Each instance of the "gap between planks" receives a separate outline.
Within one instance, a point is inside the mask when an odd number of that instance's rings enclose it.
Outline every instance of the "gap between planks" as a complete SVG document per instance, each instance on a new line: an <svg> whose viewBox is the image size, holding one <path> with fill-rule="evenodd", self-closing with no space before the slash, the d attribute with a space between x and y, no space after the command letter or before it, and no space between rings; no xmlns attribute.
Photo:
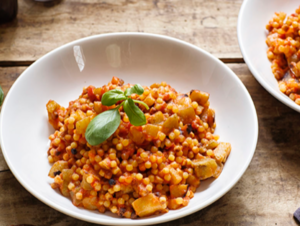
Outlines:
<svg viewBox="0 0 300 226"><path fill-rule="evenodd" d="M10 67L25 66L29 66L35 62L36 61L0 61L0 67ZM245 63L244 59L242 58L218 58L224 63Z"/></svg>

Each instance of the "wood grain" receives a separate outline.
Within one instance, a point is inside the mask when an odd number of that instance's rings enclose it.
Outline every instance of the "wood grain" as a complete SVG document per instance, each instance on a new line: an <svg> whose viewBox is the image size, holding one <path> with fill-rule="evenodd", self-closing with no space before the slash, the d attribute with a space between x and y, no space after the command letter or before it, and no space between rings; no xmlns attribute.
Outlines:
<svg viewBox="0 0 300 226"><path fill-rule="evenodd" d="M297 225L292 216L293 212L300 206L299 184L300 180L300 149L299 145L300 121L299 114L279 102L260 86L251 74L245 64L228 64L246 86L254 102L257 111L259 123L259 136L257 148L251 164L239 182L225 196L206 208L191 215L178 220L162 224L161 226L183 225L188 226L207 226L224 225L228 226L280 225L288 226ZM39 201L26 191L17 181L9 170L0 172L0 226L15 224L50 225L92 225L67 216L56 211ZM0 76L0 84L4 84L5 93L18 76L25 68L20 66L19 68L0 68L0 74L4 74L4 78ZM2 156L0 154L0 168L7 169L3 164Z"/></svg>
<svg viewBox="0 0 300 226"><path fill-rule="evenodd" d="M235 58L241 58L241 54L239 48L237 40L236 29L237 19L242 0L129 0L106 0L102 1L94 0L65 0L53 5L37 3L31 0L19 0L19 11L16 20L7 24L0 25L0 61L33 61L39 58L48 52L64 44L74 40L92 35L115 32L143 32L166 35L186 41L196 45L210 52L220 58L230 59Z"/></svg>

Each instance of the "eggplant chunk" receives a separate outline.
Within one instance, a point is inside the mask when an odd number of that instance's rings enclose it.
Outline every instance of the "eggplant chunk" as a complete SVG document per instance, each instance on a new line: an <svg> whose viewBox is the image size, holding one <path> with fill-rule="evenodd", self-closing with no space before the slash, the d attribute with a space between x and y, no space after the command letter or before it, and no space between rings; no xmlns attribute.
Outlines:
<svg viewBox="0 0 300 226"><path fill-rule="evenodd" d="M164 116L162 112L160 111L157 112L149 118L149 122L150 124L154 124L156 125L164 121Z"/></svg>
<svg viewBox="0 0 300 226"><path fill-rule="evenodd" d="M178 185L172 185L170 186L170 190L171 198L184 197L186 195L188 186L187 184L180 184Z"/></svg>
<svg viewBox="0 0 300 226"><path fill-rule="evenodd" d="M169 134L172 130L177 128L179 127L178 118L177 114L174 114L166 120L163 124L163 131L165 134Z"/></svg>
<svg viewBox="0 0 300 226"><path fill-rule="evenodd" d="M203 105L207 102L209 98L209 94L208 93L197 90L192 90L190 93L190 98L192 101L196 101L198 104Z"/></svg>
<svg viewBox="0 0 300 226"><path fill-rule="evenodd" d="M170 173L171 177L170 184L179 184L182 180L182 178L178 171L173 168L170 168Z"/></svg>
<svg viewBox="0 0 300 226"><path fill-rule="evenodd" d="M90 185L87 181L87 177L91 175L86 171L84 171L83 176L82 182L81 183L81 187L86 190L91 190L93 189L91 185L91 183Z"/></svg>
<svg viewBox="0 0 300 226"><path fill-rule="evenodd" d="M178 115L180 117L184 124L186 124L190 123L195 119L196 115L193 107L190 105L191 106L179 108Z"/></svg>
<svg viewBox="0 0 300 226"><path fill-rule="evenodd" d="M163 203L161 203L159 197L156 196L152 193L149 194L136 200L132 203L132 205L136 213L139 217L143 217L151 215L158 211L163 211L166 207L167 206Z"/></svg>
<svg viewBox="0 0 300 226"><path fill-rule="evenodd" d="M150 93L144 100L144 101L150 108L153 104L154 106L155 100Z"/></svg>
<svg viewBox="0 0 300 226"><path fill-rule="evenodd" d="M131 128L130 126L130 130L129 135L132 141L133 141L137 144L142 144L144 142L145 138L143 132L138 130L136 127L132 126Z"/></svg>
<svg viewBox="0 0 300 226"><path fill-rule="evenodd" d="M84 207L85 208L91 210L96 210L97 208L97 197L85 197L82 201L82 203Z"/></svg>
<svg viewBox="0 0 300 226"><path fill-rule="evenodd" d="M74 172L72 169L63 169L62 172L62 176L63 182L60 188L61 192L64 196L68 197L70 196L68 186L71 180L72 180L72 176Z"/></svg>
<svg viewBox="0 0 300 226"><path fill-rule="evenodd" d="M207 123L208 123L210 127L212 127L215 121L215 114L214 110L210 109L208 109L207 112Z"/></svg>
<svg viewBox="0 0 300 226"><path fill-rule="evenodd" d="M220 162L224 163L226 160L231 151L231 145L230 143L222 142L215 148L214 153L215 159Z"/></svg>
<svg viewBox="0 0 300 226"><path fill-rule="evenodd" d="M59 129L59 121L58 116L59 118L59 113L60 109L65 110L64 108L59 105L59 104L52 100L49 100L49 101L46 106L48 114L48 119L50 123L56 130Z"/></svg>
<svg viewBox="0 0 300 226"><path fill-rule="evenodd" d="M52 178L56 177L55 176L55 173L59 171L62 172L63 169L68 169L68 162L66 161L58 161L54 163L49 172L48 176Z"/></svg>
<svg viewBox="0 0 300 226"><path fill-rule="evenodd" d="M150 124L149 124L145 125L145 126L143 130L146 134L152 136L150 137L156 138L159 130L159 126Z"/></svg>
<svg viewBox="0 0 300 226"><path fill-rule="evenodd" d="M211 158L201 158L203 159L199 159L193 160L192 165L192 166L194 169L196 176L199 177L200 180L203 180L211 177L214 176L218 167L216 160Z"/></svg>

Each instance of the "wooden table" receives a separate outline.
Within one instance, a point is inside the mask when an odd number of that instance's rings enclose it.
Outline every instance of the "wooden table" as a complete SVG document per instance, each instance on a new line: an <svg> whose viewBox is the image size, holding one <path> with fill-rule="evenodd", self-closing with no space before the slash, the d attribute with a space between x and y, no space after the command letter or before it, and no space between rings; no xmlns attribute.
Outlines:
<svg viewBox="0 0 300 226"><path fill-rule="evenodd" d="M254 78L243 60L239 49L236 32L237 17L242 0L98 0L64 0L55 4L48 4L35 3L31 0L19 0L19 11L16 21L0 26L0 84L6 94L15 80L30 64L51 50L76 39L96 34L126 31L146 32L167 35L187 41L208 51L219 58L231 68L246 86L254 102L257 111L259 123L259 137L256 152L248 169L236 186L216 202L204 209L184 218L160 225L210 226L222 225L298 225L293 218L293 213L300 205L300 148L299 144L300 124L299 114L282 104L265 91ZM0 225L15 225L20 224L43 225L92 225L65 215L47 206L35 198L22 187L9 170L0 150Z"/></svg>

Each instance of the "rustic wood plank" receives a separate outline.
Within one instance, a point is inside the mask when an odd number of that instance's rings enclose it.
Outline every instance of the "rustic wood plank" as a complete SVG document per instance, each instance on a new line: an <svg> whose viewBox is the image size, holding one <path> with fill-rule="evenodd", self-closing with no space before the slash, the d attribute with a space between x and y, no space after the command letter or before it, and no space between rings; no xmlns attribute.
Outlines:
<svg viewBox="0 0 300 226"><path fill-rule="evenodd" d="M293 212L300 206L299 186L300 176L300 154L299 139L297 135L300 131L300 119L299 114L284 105L271 96L268 92L263 89L253 77L245 64L227 64L233 70L246 86L253 99L258 114L259 126L259 138L256 152L252 161L248 169L236 186L232 189L223 197L208 207L191 215L178 220L162 224L161 226L183 225L188 226L193 226L200 225L204 226L225 225L235 226L244 225L297 225L292 216ZM21 186L9 171L0 172L0 225L21 224L44 225L92 225L72 218L58 212L45 205L36 199ZM5 93L7 90L7 85L12 83L18 75L25 67L20 68L0 68L0 74L6 74L4 80L0 75L0 84L4 86Z"/></svg>
<svg viewBox="0 0 300 226"><path fill-rule="evenodd" d="M64 44L77 39L92 35L114 32L145 32L166 35L184 40L194 44L210 52L220 58L242 58L237 40L236 29L237 19L242 0L129 0L106 0L102 1L92 0L74 0L62 1L59 3L51 6L35 2L31 0L19 0L19 12L16 20L10 23L4 25L0 25L0 61L32 61L37 59L52 50Z"/></svg>

